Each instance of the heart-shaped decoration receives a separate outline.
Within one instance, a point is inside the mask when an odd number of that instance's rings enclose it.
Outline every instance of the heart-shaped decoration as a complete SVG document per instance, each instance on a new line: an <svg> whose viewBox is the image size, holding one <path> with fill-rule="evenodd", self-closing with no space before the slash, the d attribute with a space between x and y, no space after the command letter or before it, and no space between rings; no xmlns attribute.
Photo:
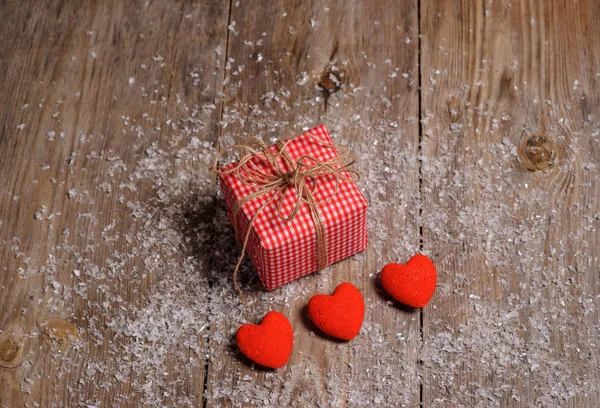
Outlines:
<svg viewBox="0 0 600 408"><path fill-rule="evenodd" d="M363 323L365 306L363 298L359 290L353 285L345 281L337 287L331 296L323 294L318 294L312 297L308 304L308 314L317 327L330 336L343 340L351 340L358 334Z"/></svg>
<svg viewBox="0 0 600 408"><path fill-rule="evenodd" d="M284 315L278 312L272 311L265 315L262 321L259 325L249 324L242 325L238 330L236 336L236 342L239 348L244 355L254 362L265 367L272 368L278 368L284 366L288 360L292 352L294 336L293 330L290 322Z"/></svg>
<svg viewBox="0 0 600 408"><path fill-rule="evenodd" d="M432 261L427 257L421 254L415 255L405 264L390 263L384 267L381 273L381 282L384 289L389 294L396 300L404 304L414 308L422 308L429 302L435 291L437 280L437 274L436 269Z"/></svg>

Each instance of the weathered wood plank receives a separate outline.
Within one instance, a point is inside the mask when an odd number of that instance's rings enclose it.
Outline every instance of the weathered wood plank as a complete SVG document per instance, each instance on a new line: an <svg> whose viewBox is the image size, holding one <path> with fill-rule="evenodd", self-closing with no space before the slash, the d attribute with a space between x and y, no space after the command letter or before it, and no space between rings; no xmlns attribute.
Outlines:
<svg viewBox="0 0 600 408"><path fill-rule="evenodd" d="M242 273L249 305L243 307L233 291L231 273L239 250L225 216L222 200L217 210L216 228L219 232L212 269L211 340L207 398L207 406L419 406L419 396L417 351L420 339L420 314L398 309L378 292L376 279L383 264L393 261L403 261L419 249L418 206L418 91L417 87L418 27L416 2L383 2L337 1L286 1L266 6L257 1L236 2L232 9L227 53L229 64L226 74L222 146L242 141L247 136L255 133L267 140L288 138L321 123L327 125L337 143L344 144L358 156L358 167L364 177L361 185L370 200L370 247L365 253L269 293L261 288L249 262ZM315 334L303 308L315 293L330 293L342 281L350 281L359 287L365 297L367 309L362 333L350 343L338 343ZM278 310L290 318L295 331L295 345L291 359L285 368L273 372L254 368L237 351L233 338L238 327L245 322L257 322L268 310Z"/></svg>
<svg viewBox="0 0 600 408"><path fill-rule="evenodd" d="M220 2L115 2L57 1L43 2L6 1L1 7L0 44L0 86L2 123L0 127L0 325L0 389L0 406L138 406L163 405L196 406L202 404L205 359L207 283L205 274L206 256L197 250L208 235L215 179L205 170L211 142L217 139L224 55L228 4Z"/></svg>
<svg viewBox="0 0 600 408"><path fill-rule="evenodd" d="M421 3L422 46L421 51L423 147L422 159L424 248L435 259L440 273L437 293L424 313L424 407L521 406L596 407L599 396L598 346L599 244L598 222L600 203L599 167L600 155L598 119L600 112L600 19L595 2L530 1L504 2L434 1Z"/></svg>

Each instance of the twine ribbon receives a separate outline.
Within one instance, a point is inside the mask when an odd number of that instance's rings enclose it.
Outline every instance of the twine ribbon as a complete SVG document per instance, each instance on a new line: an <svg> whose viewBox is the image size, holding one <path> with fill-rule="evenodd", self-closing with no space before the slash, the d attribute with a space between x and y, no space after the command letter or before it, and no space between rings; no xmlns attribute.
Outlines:
<svg viewBox="0 0 600 408"><path fill-rule="evenodd" d="M298 213L304 204L308 207L311 218L315 227L317 256L317 269L321 270L328 265L325 225L316 207L334 199L338 194L341 182L358 182L359 173L349 168L355 163L354 157L344 154L322 162L311 155L303 155L294 162L287 151L287 147L294 138L276 144L277 148L276 152L269 148L262 140L255 136L250 136L243 144L226 147L217 156L211 171L219 175L232 174L243 184L256 190L247 196L236 202L232 209L233 227L237 238L242 244L242 250L233 272L234 287L245 304L243 292L238 282L237 275L245 253L252 226L258 216L268 205L277 200L275 215L284 222L291 221ZM238 225L238 214L244 205L251 201L272 193L265 203L260 206L250 219L247 231L242 242ZM335 188L326 199L316 201L314 195L319 181L329 177L335 180ZM232 166L219 166L219 160L228 150L239 150L241 154L239 161ZM289 216L283 213L285 198L292 188L297 192L297 199ZM325 148L336 149L333 145L310 133L304 133L303 137L309 137Z"/></svg>

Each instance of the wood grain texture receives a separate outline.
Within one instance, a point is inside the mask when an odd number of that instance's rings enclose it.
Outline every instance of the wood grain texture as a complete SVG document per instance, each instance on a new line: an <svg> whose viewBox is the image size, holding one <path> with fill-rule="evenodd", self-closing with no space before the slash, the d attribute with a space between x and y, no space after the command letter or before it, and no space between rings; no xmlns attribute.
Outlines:
<svg viewBox="0 0 600 408"><path fill-rule="evenodd" d="M378 188L364 191L371 202L370 247L365 253L266 294L254 278L246 287L249 305L243 308L231 289L231 273L239 247L230 245L234 240L221 204L217 222L224 238L217 245L219 258L213 265L213 287L216 295L212 300L211 344L206 406L414 406L419 404L417 354L420 337L420 316L418 311L400 310L378 292L377 275L386 259L405 259L419 248L418 212L418 89L416 84L418 35L416 2L353 2L283 1L265 8L258 1L241 2L232 8L227 54L229 63L225 81L222 145L240 142L248 135L257 134L267 140L288 138L323 122L332 132L334 139L359 157L359 169L365 178L383 180ZM295 332L294 352L286 367L275 372L255 368L236 351L234 340L235 330L244 322L256 323L272 308L289 317ZM362 333L351 342L341 343L324 338L307 318L305 308L311 294L330 293L343 281L350 281L360 289L366 300L366 315ZM247 263L246 280L257 273Z"/></svg>
<svg viewBox="0 0 600 408"><path fill-rule="evenodd" d="M216 141L222 77L210 75L195 79L189 75L197 67L212 72L224 65L224 56L214 52L217 47L224 49L228 6L217 2L178 2L62 1L43 2L4 1L0 7L1 128L0 139L0 293L0 347L4 363L0 369L0 407L35 406L140 406L157 399L166 405L202 404L205 336L197 332L198 355L181 338L166 342L164 333L153 341L154 333L143 333L145 315L171 290L183 302L193 302L185 288L162 288L161 283L165 270L183 269L189 254L166 249L165 241L188 249L186 235L153 235L155 257L148 259L148 233L157 234L155 214L161 205L173 209L159 219L165 231L195 229L192 220L179 213L194 198L181 195L181 203L161 203L155 175L140 173L149 151L178 144L167 136L176 133L184 144L201 129L203 141ZM200 164L181 157L178 169L193 177ZM194 106L217 105L190 118ZM199 260L197 285L206 285ZM197 324L208 321L202 308L198 313ZM137 312L139 327L130 325ZM160 375L161 381L145 385Z"/></svg>
<svg viewBox="0 0 600 408"><path fill-rule="evenodd" d="M423 191L423 236L425 251L432 255L440 272L438 292L424 314L424 373L423 404L428 407L521 406L551 406L592 407L598 402L598 252L599 154L598 133L600 61L598 57L600 25L596 2L526 1L507 2L460 2L422 1L421 17L422 43L421 54L423 146L422 159Z"/></svg>

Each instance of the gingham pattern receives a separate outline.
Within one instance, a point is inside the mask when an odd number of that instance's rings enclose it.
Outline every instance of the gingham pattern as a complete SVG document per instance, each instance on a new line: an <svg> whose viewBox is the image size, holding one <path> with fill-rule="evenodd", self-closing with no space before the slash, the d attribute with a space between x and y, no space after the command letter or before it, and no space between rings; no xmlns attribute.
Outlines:
<svg viewBox="0 0 600 408"><path fill-rule="evenodd" d="M271 290L317 270L317 255L315 227L307 206L303 205L298 213L292 220L285 222L275 215L278 199L275 199L261 211L253 223L246 251L256 267L261 281L267 290ZM332 264L365 249L368 242L366 219L367 203L363 195L355 184L350 182L341 182L336 198L317 207L325 227L327 247L328 263ZM310 133L329 144L334 145L325 126L321 125L295 137L287 146L287 151L293 162L304 154L324 162L338 156L338 151L325 147L306 134ZM227 205L229 218L233 223L231 209L237 201L254 192L257 188L245 185L232 174L220 174L219 180ZM250 220L255 213L274 193L270 193L257 198L245 204L238 214L239 237L245 237ZM314 197L316 201L326 200L335 189L334 177L328 176L319 177ZM283 204L284 214L290 214L296 202L297 196L295 189L289 189ZM269 148L276 152L276 146Z"/></svg>

